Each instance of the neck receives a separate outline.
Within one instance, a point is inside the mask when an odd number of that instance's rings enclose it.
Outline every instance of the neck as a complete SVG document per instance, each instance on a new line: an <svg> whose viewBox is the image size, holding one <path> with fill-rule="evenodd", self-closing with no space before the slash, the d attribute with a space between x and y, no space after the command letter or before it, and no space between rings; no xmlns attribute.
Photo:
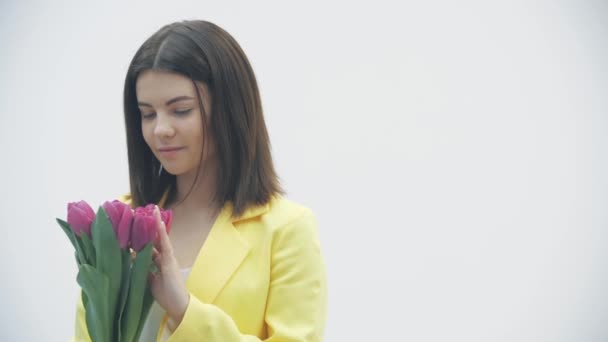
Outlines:
<svg viewBox="0 0 608 342"><path fill-rule="evenodd" d="M175 213L179 213L183 215L196 214L198 215L203 214L211 215L219 208L219 204L214 201L213 196L216 190L218 168L216 161L207 160L200 171L196 170L185 174L177 175L176 179L177 189L176 199L169 206ZM198 178L195 185L194 183L198 171Z"/></svg>

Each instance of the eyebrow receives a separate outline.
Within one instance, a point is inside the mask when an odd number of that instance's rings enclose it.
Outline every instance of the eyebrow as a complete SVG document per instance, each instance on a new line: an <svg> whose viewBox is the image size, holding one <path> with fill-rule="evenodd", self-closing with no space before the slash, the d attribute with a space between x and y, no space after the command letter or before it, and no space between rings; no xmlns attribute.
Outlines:
<svg viewBox="0 0 608 342"><path fill-rule="evenodd" d="M179 96L169 100L164 104L167 106L172 105L170 104L183 100L195 99L193 97L187 96ZM139 102L138 100L138 105L141 106L151 107L153 106L149 104L144 102Z"/></svg>

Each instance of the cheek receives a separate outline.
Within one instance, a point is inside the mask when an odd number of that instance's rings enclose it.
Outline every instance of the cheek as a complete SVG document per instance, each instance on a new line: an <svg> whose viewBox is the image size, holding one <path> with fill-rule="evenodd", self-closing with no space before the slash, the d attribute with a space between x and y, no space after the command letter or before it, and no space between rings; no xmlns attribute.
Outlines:
<svg viewBox="0 0 608 342"><path fill-rule="evenodd" d="M195 143L199 145L202 144L203 136L202 123L200 119L201 118L194 118L188 122L187 126L183 127L184 131L188 133L187 134L192 143Z"/></svg>
<svg viewBox="0 0 608 342"><path fill-rule="evenodd" d="M191 141L195 151L196 156L200 156L203 152L203 143L205 144L204 148L206 149L206 154L210 153L210 148L213 148L210 144L209 139L203 139L206 137L204 137L202 132L202 128L199 130L193 131L191 136L192 140ZM208 132L204 132L207 133L208 135Z"/></svg>
<svg viewBox="0 0 608 342"><path fill-rule="evenodd" d="M152 133L152 129L148 126L150 125L144 125L142 124L141 132L145 142L149 145L151 140Z"/></svg>
<svg viewBox="0 0 608 342"><path fill-rule="evenodd" d="M193 146L195 151L200 154L202 151L203 145L202 147L203 142L203 138L201 132L192 132L192 135L190 135L192 139L191 142Z"/></svg>

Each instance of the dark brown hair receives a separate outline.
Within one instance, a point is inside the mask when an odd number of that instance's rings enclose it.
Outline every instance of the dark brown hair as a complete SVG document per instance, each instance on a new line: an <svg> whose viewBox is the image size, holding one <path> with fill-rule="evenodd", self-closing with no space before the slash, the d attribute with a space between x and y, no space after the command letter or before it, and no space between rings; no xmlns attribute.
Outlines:
<svg viewBox="0 0 608 342"><path fill-rule="evenodd" d="M212 105L210 134L214 138L219 164L217 190L213 197L221 205L232 201L233 217L239 217L249 205L265 205L273 195L284 193L273 165L269 137L264 120L259 91L254 73L246 56L234 38L223 29L210 22L197 20L177 22L164 26L145 41L133 57L127 72L124 89L124 106L132 206L136 207L150 203L158 203L166 189L171 188L166 202L174 202L176 194L176 176L162 171L160 163L145 142L141 129L141 114L137 104L136 83L138 76L145 70L159 70L173 72L187 77L194 82L203 121L203 135L208 126L200 92L194 81L204 82L208 87Z"/></svg>

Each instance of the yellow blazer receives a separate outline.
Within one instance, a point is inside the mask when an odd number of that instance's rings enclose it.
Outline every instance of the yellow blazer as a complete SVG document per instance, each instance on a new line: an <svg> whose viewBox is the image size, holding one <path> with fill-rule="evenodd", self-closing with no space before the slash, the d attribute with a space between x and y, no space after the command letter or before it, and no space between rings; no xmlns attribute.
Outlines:
<svg viewBox="0 0 608 342"><path fill-rule="evenodd" d="M190 300L182 321L170 335L168 342L195 341L215 342L234 341L266 341L271 342L322 341L326 317L327 294L326 271L318 239L316 218L310 209L280 196L275 196L267 205L248 208L239 218L231 218L232 203L225 203L196 258L185 284L190 294ZM74 341L91 341L87 331L84 307L79 295L77 306ZM167 314L159 327L158 337L162 336L166 323ZM121 201L131 204L130 193L120 197ZM163 207L168 191L157 205Z"/></svg>

